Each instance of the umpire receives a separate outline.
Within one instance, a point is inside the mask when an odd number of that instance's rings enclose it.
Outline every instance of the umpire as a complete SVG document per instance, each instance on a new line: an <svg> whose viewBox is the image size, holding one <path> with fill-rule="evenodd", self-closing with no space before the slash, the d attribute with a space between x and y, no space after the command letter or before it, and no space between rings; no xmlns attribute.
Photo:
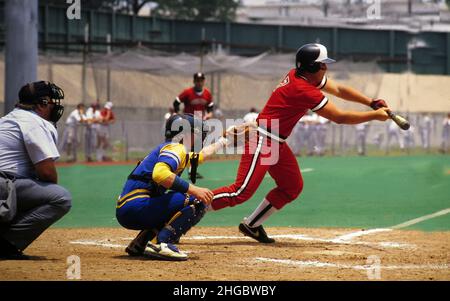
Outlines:
<svg viewBox="0 0 450 301"><path fill-rule="evenodd" d="M61 104L64 94L61 88L49 82L40 81L24 85L19 92L19 102L14 110L0 119L0 184L5 183L5 178L12 180L16 189L17 212L10 222L0 222L0 259L29 259L22 252L49 227L67 213L71 207L71 195L67 190L57 184L57 173L54 161L60 157L57 148L57 135L56 124L63 114L64 108ZM0 185L0 199L7 193L4 185Z"/></svg>

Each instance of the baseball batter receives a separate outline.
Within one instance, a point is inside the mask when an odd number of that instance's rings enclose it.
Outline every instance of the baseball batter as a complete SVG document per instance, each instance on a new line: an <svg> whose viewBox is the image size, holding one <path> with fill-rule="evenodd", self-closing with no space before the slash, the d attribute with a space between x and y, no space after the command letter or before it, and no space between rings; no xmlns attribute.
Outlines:
<svg viewBox="0 0 450 301"><path fill-rule="evenodd" d="M296 67L288 72L284 79L273 91L269 99L257 119L258 127L258 134L248 141L245 146L245 151L241 158L236 180L232 185L219 188L214 190L214 197L211 204L212 210L219 210L226 207L230 207L243 203L251 197L257 189L267 172L275 181L276 187L270 191L251 215L244 219L238 229L245 235L264 243L270 243L275 241L268 237L262 226L263 222L270 216L298 197L303 188L303 179L295 157L285 141L300 118L310 109L321 116L339 124L356 124L373 120L385 121L388 117L386 103L382 100L374 100L351 88L337 83L325 77L327 64L335 62L328 57L326 47L320 44L308 44L301 47L296 54ZM369 106L375 110L363 112L345 111L339 109L322 93L321 89L340 98Z"/></svg>

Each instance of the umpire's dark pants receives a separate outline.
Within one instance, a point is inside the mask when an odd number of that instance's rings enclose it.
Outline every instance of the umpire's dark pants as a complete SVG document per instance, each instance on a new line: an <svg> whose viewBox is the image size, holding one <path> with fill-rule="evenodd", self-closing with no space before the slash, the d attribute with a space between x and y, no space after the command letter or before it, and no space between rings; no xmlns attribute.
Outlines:
<svg viewBox="0 0 450 301"><path fill-rule="evenodd" d="M38 181L31 179L16 179L15 181L17 200L17 214L11 223L5 225L0 223L0 236L8 241L17 248L22 251L26 248L35 240L49 227L63 216L70 210L72 197L66 189L56 184Z"/></svg>

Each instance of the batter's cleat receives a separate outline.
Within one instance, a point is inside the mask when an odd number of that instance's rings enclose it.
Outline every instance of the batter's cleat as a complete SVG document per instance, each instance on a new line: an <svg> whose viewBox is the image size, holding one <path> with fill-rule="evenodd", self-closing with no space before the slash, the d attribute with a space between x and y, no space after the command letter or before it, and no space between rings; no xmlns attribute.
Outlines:
<svg viewBox="0 0 450 301"><path fill-rule="evenodd" d="M158 244L148 243L143 255L148 258L157 260L176 261L186 261L188 258L187 254L180 251L174 244L166 243L162 243Z"/></svg>
<svg viewBox="0 0 450 301"><path fill-rule="evenodd" d="M154 230L142 230L136 237L136 238L132 240L125 250L130 256L142 256L144 252L145 248L145 247L149 241L150 241L155 237L157 232Z"/></svg>
<svg viewBox="0 0 450 301"><path fill-rule="evenodd" d="M276 241L272 238L268 237L262 225L261 225L257 227L251 227L247 225L244 223L240 223L239 226L239 231L246 236L250 237L262 243L273 243Z"/></svg>

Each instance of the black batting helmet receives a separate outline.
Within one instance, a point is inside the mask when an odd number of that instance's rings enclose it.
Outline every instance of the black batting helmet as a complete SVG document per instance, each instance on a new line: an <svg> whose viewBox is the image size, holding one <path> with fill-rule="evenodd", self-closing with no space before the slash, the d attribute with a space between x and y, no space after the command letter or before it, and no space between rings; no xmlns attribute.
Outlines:
<svg viewBox="0 0 450 301"><path fill-rule="evenodd" d="M203 80L205 79L205 75L203 73L199 72L195 73L193 76L193 80L195 81L201 79L199 80Z"/></svg>
<svg viewBox="0 0 450 301"><path fill-rule="evenodd" d="M298 50L296 54L296 66L297 70L310 72L311 73L315 73L320 70L320 63L326 63L324 64L334 63L335 60L328 58L327 48L323 44L311 43L302 46Z"/></svg>

